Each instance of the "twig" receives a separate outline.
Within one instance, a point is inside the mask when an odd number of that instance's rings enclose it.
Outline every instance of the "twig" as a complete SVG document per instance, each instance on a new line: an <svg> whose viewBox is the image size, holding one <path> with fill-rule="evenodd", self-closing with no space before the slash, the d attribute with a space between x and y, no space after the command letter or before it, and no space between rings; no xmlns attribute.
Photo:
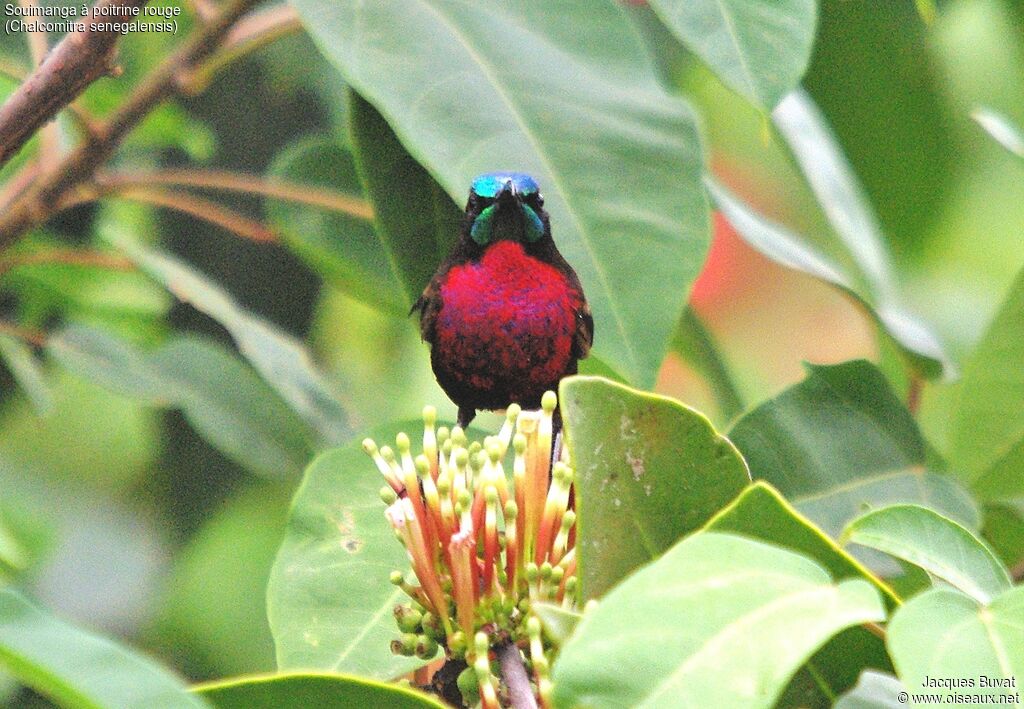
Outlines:
<svg viewBox="0 0 1024 709"><path fill-rule="evenodd" d="M502 678L509 691L510 705L516 709L539 709L518 647L514 642L508 642L494 647L500 665Z"/></svg>
<svg viewBox="0 0 1024 709"><path fill-rule="evenodd" d="M342 212L361 219L372 220L374 215L371 205L364 200L338 192L312 186L265 179L255 175L217 170L190 170L164 170L142 173L105 173L97 177L96 183L105 191L118 192L125 189L141 186L164 185L226 191L257 195L310 205L332 211Z"/></svg>
<svg viewBox="0 0 1024 709"><path fill-rule="evenodd" d="M212 223L245 238L264 243L277 241L277 235L262 223L216 203L183 193L153 188L134 188L120 192L117 196L127 199L175 210Z"/></svg>
<svg viewBox="0 0 1024 709"><path fill-rule="evenodd" d="M61 160L56 169L42 176L0 216L0 252L15 241L31 226L48 218L74 189L90 180L93 174L114 151L127 134L160 102L177 90L176 77L194 67L212 53L229 28L259 0L231 0L181 48L158 65L106 122L98 126L95 135ZM51 53L41 70L50 65L69 37ZM7 125L0 114L0 132ZM146 0L119 0L143 4ZM67 96L59 95L60 102L67 103Z"/></svg>
<svg viewBox="0 0 1024 709"><path fill-rule="evenodd" d="M135 265L131 260L117 254L88 250L61 248L48 248L42 250L26 253L17 253L0 258L0 276L17 267L44 264L56 264L95 267L112 270L127 271L135 270Z"/></svg>
<svg viewBox="0 0 1024 709"><path fill-rule="evenodd" d="M114 70L114 58L116 43L121 35L111 30L92 30L93 23L86 22L83 31L69 34L50 52L32 74L8 99L0 109L0 166L4 165L42 125L53 118L59 110L71 103L89 84ZM95 7L140 7L146 4L147 0L100 0Z"/></svg>

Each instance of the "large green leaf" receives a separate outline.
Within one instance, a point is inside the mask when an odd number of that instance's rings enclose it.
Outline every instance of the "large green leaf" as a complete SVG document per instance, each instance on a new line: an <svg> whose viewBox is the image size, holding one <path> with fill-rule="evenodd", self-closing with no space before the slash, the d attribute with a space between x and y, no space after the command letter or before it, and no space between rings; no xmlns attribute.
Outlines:
<svg viewBox="0 0 1024 709"><path fill-rule="evenodd" d="M117 245L144 270L176 296L212 318L225 327L234 339L241 353L292 408L320 433L326 443L339 443L350 436L346 414L322 372L313 361L309 352L301 342L262 319L247 312L238 306L226 291L190 267L169 256L125 239L117 239Z"/></svg>
<svg viewBox="0 0 1024 709"><path fill-rule="evenodd" d="M791 89L797 85L808 65L814 40L817 6L816 0L779 0L771 3L760 0L650 0L650 4L672 31L713 69L725 83L763 108L770 109Z"/></svg>
<svg viewBox="0 0 1024 709"><path fill-rule="evenodd" d="M807 365L808 377L745 415L734 425L729 435L747 460L754 478L768 481L829 535L837 538L849 520L871 508L900 502L917 503L933 508L975 530L979 523L979 512L969 495L950 477L925 471L925 444L912 417L892 391L881 372L869 362L858 360L832 366Z"/></svg>
<svg viewBox="0 0 1024 709"><path fill-rule="evenodd" d="M348 293L371 305L405 315L411 304L404 292L404 282L393 256L379 239L367 217L340 211L329 211L321 206L272 199L267 201L266 211L271 224L287 244L319 274ZM342 143L326 137L308 137L290 146L278 155L269 171L269 177L317 189L325 189L352 198L353 203L363 198L352 155Z"/></svg>
<svg viewBox="0 0 1024 709"><path fill-rule="evenodd" d="M74 324L56 334L48 342L48 352L68 369L114 392L158 406L179 408L199 433L223 453L251 471L272 478L297 475L310 458L312 433L266 384L232 353L208 340L190 336L177 337L153 352L144 352L130 343L94 328Z"/></svg>
<svg viewBox="0 0 1024 709"><path fill-rule="evenodd" d="M830 538L788 503L774 488L761 480L747 487L740 496L710 520L704 528L709 531L737 534L769 543L810 557L825 568L835 580L858 578L867 581L878 589L888 607L894 607L899 602L892 589L841 548ZM857 675L857 669L864 666L885 666L886 651L882 640L862 627L853 627L834 637L810 659L788 688L786 696L799 689L801 705L810 701L809 694L824 703L853 684Z"/></svg>
<svg viewBox="0 0 1024 709"><path fill-rule="evenodd" d="M568 0L551 4L517 0L483 4L461 0L380 0L376 2L293 0L308 29L349 83L381 113L412 156L422 163L454 199L460 203L475 175L501 168L533 173L542 187L558 247L580 275L597 324L595 354L637 386L652 385L693 279L700 269L709 236L708 210L700 185L702 151L693 115L681 99L663 93L640 38L624 13L612 0Z"/></svg>
<svg viewBox="0 0 1024 709"><path fill-rule="evenodd" d="M834 541L793 507L770 485L762 481L757 481L748 486L734 501L709 520L704 529L710 531L744 535L808 556L824 567L836 579L858 578L868 581L878 589L889 604L895 604L898 600L892 589L846 552Z"/></svg>
<svg viewBox="0 0 1024 709"><path fill-rule="evenodd" d="M408 556L386 521L379 495L382 479L358 442L323 454L310 465L294 499L285 537L272 569L267 594L269 619L280 669L316 669L357 673L379 678L392 678L423 663L391 654L390 641L399 634L392 613L394 606L409 599L389 581L390 571L408 568ZM421 420L374 431L373 436L380 443L393 440L396 432L422 430Z"/></svg>
<svg viewBox="0 0 1024 709"><path fill-rule="evenodd" d="M1024 586L1003 593L987 606L980 606L972 599L956 591L945 589L934 589L912 599L894 615L887 628L887 643L904 687L911 693L949 695L954 694L1001 694L1018 695L1020 678L1024 677ZM1004 689L981 688L979 679L983 676L990 679L1013 682L1013 687ZM952 685L960 684L953 688L926 684L926 677ZM967 684L967 680L973 680L973 687Z"/></svg>
<svg viewBox="0 0 1024 709"><path fill-rule="evenodd" d="M756 213L711 178L706 178L705 183L712 200L746 243L764 255L783 266L806 273L835 287L862 309L899 348L900 352L926 376L938 376L950 365L940 343L928 329L896 303L891 294L881 298L870 283L876 280L885 292L891 293L894 288L889 281L887 259L882 256L881 246L871 239L853 240L863 252L859 258L872 264L858 271L857 277L852 276L842 267L781 225L776 224ZM856 217L843 213L835 219L851 221Z"/></svg>
<svg viewBox="0 0 1024 709"><path fill-rule="evenodd" d="M153 662L106 639L88 633L55 618L31 605L14 591L0 591L0 666L37 691L70 709L161 709L210 707L205 701L189 693L183 682Z"/></svg>
<svg viewBox="0 0 1024 709"><path fill-rule="evenodd" d="M911 358L912 363L924 374L931 377L950 371L951 364L941 344L924 323L901 304L887 242L873 210L827 121L808 94L797 89L784 99L772 114L773 121L785 139L835 233L849 255L867 289L862 300L871 304L870 311L880 326Z"/></svg>
<svg viewBox="0 0 1024 709"><path fill-rule="evenodd" d="M816 648L845 627L884 619L884 609L875 589L862 579L834 583L825 569L801 555L746 538L703 531L680 542L659 559L627 579L605 597L597 608L585 614L571 640L563 647L553 672L556 705L566 706L609 707L771 707L789 679Z"/></svg>
<svg viewBox="0 0 1024 709"><path fill-rule="evenodd" d="M455 243L464 215L426 170L408 154L384 119L371 104L354 92L349 91L350 140L353 146L358 174L374 207L376 232L401 284L401 293L404 297L401 315L405 316L433 275L437 263L445 257Z"/></svg>
<svg viewBox="0 0 1024 709"><path fill-rule="evenodd" d="M570 377L560 385L560 406L565 425L565 433L576 471L577 550L583 593L587 599L601 596L634 569L655 558L685 534L698 528L742 490L750 480L744 461L733 445L716 431L705 416L672 399L643 392L596 377Z"/></svg>
<svg viewBox="0 0 1024 709"><path fill-rule="evenodd" d="M844 0L821 0L815 52L802 84L821 110L860 183L901 264L910 263L915 255L925 255L930 247L944 248L935 238L937 222L947 218L949 204L963 174L956 169L966 153L954 119L958 110L949 110L951 92L964 95L950 86L950 73L937 66L938 51L922 51L922 47L939 47L944 31L929 32L910 2L848 2ZM943 24L946 30L968 23L951 13ZM977 64L967 71L976 82ZM960 55L955 60L971 67Z"/></svg>
<svg viewBox="0 0 1024 709"><path fill-rule="evenodd" d="M447 706L427 695L392 684L386 684L358 677L329 674L295 673L250 677L202 685L195 690L219 709L306 709L314 707L318 709L351 709L357 707L387 707L391 709L443 709Z"/></svg>
<svg viewBox="0 0 1024 709"><path fill-rule="evenodd" d="M1024 398L1024 269L1017 277L1001 307L965 367L958 406L954 418L949 455L954 469L970 481L978 494L986 499L1007 499L1024 494L1024 407L1020 406Z"/></svg>
<svg viewBox="0 0 1024 709"><path fill-rule="evenodd" d="M866 513L849 524L843 534L843 540L877 549L919 566L931 574L945 581L984 604L1011 587L1011 582L1007 570L987 546L967 529L930 509L916 505L893 505Z"/></svg>

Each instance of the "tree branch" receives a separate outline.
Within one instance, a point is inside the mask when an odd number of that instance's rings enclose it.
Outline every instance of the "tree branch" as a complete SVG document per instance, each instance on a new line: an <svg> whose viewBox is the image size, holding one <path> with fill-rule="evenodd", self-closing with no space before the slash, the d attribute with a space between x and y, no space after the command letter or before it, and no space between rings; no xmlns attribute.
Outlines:
<svg viewBox="0 0 1024 709"><path fill-rule="evenodd" d="M219 190L267 197L309 205L331 211L342 212L361 219L372 220L374 216L372 206L365 200L332 190L309 185L265 179L257 175L221 170L184 169L180 170L162 170L140 173L106 173L97 177L96 182L102 190L116 192L131 188L158 185L166 185L199 189Z"/></svg>
<svg viewBox="0 0 1024 709"><path fill-rule="evenodd" d="M501 668L501 675L509 691L509 698L513 709L539 709L518 647L514 642L506 642L494 648Z"/></svg>
<svg viewBox="0 0 1024 709"><path fill-rule="evenodd" d="M59 158L60 152L60 134L58 125L53 122L48 122L40 128L39 162L44 169L52 167ZM34 29L28 32L27 41L34 66L38 67L44 61L49 50L49 45L47 33ZM38 0L19 0L21 7L33 9L39 7Z"/></svg>
<svg viewBox="0 0 1024 709"><path fill-rule="evenodd" d="M111 31L91 31L91 23L86 22L85 31L68 34L45 58L32 74L8 99L0 109L0 166L4 165L36 131L79 95L88 85L102 76L113 72L116 43L121 34ZM149 0L99 0L95 7L141 7Z"/></svg>
<svg viewBox="0 0 1024 709"><path fill-rule="evenodd" d="M93 250L62 248L47 248L42 250L25 253L16 253L0 258L0 277L16 267L45 264L54 264L95 267L121 271L130 271L135 270L135 265L131 260L117 254Z"/></svg>
<svg viewBox="0 0 1024 709"><path fill-rule="evenodd" d="M43 175L0 216L0 252L15 241L30 227L45 220L56 211L70 192L90 179L93 174L114 151L127 134L159 103L177 90L176 77L190 71L213 51L230 28L245 13L259 0L230 0L208 23L199 28L185 45L158 65L136 88L126 101L103 123L97 126L95 134L61 161L55 169ZM52 52L40 70L52 65L55 57L71 36ZM99 0L103 2L142 5L147 0ZM61 94L56 99L61 106L67 102Z"/></svg>
<svg viewBox="0 0 1024 709"><path fill-rule="evenodd" d="M213 202L183 193L153 188L135 188L118 193L120 197L178 211L209 222L250 240L267 243L277 241L276 234L260 222Z"/></svg>

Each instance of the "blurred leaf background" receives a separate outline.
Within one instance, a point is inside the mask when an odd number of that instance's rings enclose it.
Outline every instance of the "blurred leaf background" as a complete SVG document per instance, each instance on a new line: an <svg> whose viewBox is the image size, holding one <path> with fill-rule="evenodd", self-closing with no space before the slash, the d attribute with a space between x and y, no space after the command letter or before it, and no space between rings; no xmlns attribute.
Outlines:
<svg viewBox="0 0 1024 709"><path fill-rule="evenodd" d="M6 339L0 381L0 556L18 561L11 573L45 606L90 628L127 638L196 679L275 669L274 652L265 614L264 589L299 474L312 452L336 441L309 417L269 418L274 450L255 456L249 442L264 439L257 422L233 414L273 406L278 397L234 353L247 337L177 299L137 270L51 264L20 265L0 274L0 317L45 330L68 326L50 346L40 374L15 378L18 341ZM971 350L1024 262L1024 163L1001 147L970 116L981 105L1024 125L1024 7L1010 0L947 0L927 26L911 1L823 0L804 89L821 110L877 214L906 308L929 322L957 365ZM257 243L183 213L117 198L68 210L29 237L32 246L108 244L127 237L155 244L193 265L243 308L284 334L308 342L319 368L306 383L332 392L344 407L346 432L416 416L426 400L455 413L434 382L414 319L404 316L413 290L371 257L378 239L365 219L279 199L225 194L220 202L268 223L281 236L278 243ZM131 135L119 161L169 169L194 166L284 177L361 198L353 143L379 147L360 153L376 172L410 159L371 108L349 94L338 72L304 31L297 30L216 73L205 92L165 104ZM723 352L744 408L763 401L805 377L801 362L832 363L860 357L885 363L890 356L869 320L838 293L804 275L778 267L743 243L723 219L714 219L711 252L689 301ZM698 119L717 179L758 212L800 234L828 254L830 227L769 115L722 82L678 42L645 3L626 3L626 14L639 30L666 89L685 93ZM428 223L404 223L401 215L378 214L386 228L417 234L432 262L448 248L458 212L428 174L414 166L408 197L432 215ZM181 38L151 34L126 37L121 46L122 80L100 82L85 95L84 104L97 112L122 100L125 87ZM689 359L670 351L653 387L708 413L720 430L733 418ZM925 387L920 419L928 441L947 451L947 412L958 385L934 384ZM189 348L222 386L201 385L205 397L194 397L197 371L169 373L159 362L161 348ZM0 62L29 67L23 36L0 36ZM696 235L703 229L700 214L681 214ZM104 373L115 374L121 389L100 386ZM1021 524L1014 511L1003 507L1007 529ZM406 275L425 263L406 253ZM64 367L70 350L90 355ZM0 171L3 181L17 169L18 159ZM345 249L323 235L346 234ZM3 553L6 531L18 553ZM597 322L597 342L609 323ZM0 96L16 86L4 80Z"/></svg>

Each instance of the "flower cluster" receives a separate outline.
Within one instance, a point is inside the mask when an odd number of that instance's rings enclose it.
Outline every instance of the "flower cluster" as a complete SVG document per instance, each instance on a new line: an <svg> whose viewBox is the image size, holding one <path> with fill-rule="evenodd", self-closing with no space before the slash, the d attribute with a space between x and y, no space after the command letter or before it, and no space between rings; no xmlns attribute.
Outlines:
<svg viewBox="0 0 1024 709"><path fill-rule="evenodd" d="M508 689L499 681L492 664L494 651L516 648L517 659L532 671L533 688L542 706L548 704L550 649L542 637L539 620L531 613L531 604L542 601L573 608L576 596L575 512L571 509L573 474L564 447L553 464L553 413L557 403L554 392L545 393L540 411L523 411L516 405L510 406L499 434L471 444L462 428L436 428L436 409L425 407L422 453L414 456L408 435L398 434L394 449L366 440L363 445L388 484L381 490L388 520L407 551L417 583L409 583L403 573L395 570L391 579L411 597L411 603L397 607L395 614L403 636L392 645L396 652L430 659L443 646L448 660L464 660L468 667L459 680L460 689L478 692L482 707L490 709L504 705ZM511 451L511 481L506 475L509 447Z"/></svg>

